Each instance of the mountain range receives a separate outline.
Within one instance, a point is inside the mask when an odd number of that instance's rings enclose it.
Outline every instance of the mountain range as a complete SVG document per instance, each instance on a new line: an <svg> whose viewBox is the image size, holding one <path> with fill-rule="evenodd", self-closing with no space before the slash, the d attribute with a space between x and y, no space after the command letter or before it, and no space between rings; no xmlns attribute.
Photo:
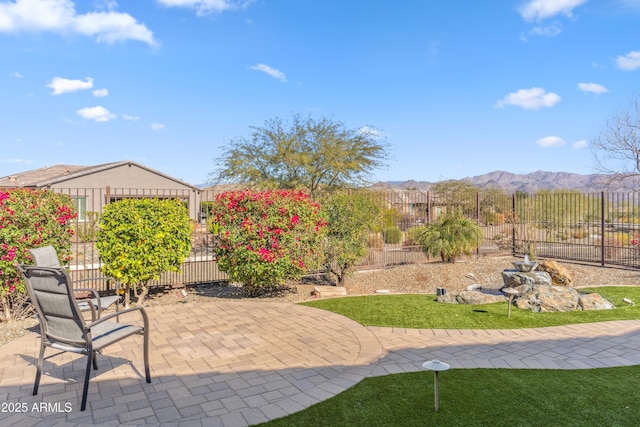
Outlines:
<svg viewBox="0 0 640 427"><path fill-rule="evenodd" d="M609 175L599 174L583 175L574 173L538 171L526 174L516 174L504 171L495 171L486 174L461 179L477 187L484 188L497 188L509 193L518 191L530 193L542 190L576 190L587 193L601 191L616 192L627 192L639 187L631 185L627 182L612 182ZM392 189L401 190L414 189L427 191L436 183L424 181L407 180L409 181L389 181L376 183L371 187L377 189Z"/></svg>

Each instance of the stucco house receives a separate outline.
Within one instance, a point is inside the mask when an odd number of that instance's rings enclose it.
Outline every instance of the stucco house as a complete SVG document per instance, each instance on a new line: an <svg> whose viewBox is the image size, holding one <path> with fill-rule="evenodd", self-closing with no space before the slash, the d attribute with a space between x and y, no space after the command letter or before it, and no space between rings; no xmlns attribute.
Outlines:
<svg viewBox="0 0 640 427"><path fill-rule="evenodd" d="M190 217L195 220L199 218L201 190L192 185L132 161L121 161L92 166L60 165L45 167L11 175L0 178L0 188L14 188L18 187L46 189L69 195L76 204L79 220L83 221L87 212L101 212L105 204L126 198L178 198L184 201L188 209Z"/></svg>

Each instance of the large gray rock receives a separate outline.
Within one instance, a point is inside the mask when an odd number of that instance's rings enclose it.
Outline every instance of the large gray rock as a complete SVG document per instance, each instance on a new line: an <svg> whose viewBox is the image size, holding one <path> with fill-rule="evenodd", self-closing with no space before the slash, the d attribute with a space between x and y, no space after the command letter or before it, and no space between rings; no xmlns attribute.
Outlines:
<svg viewBox="0 0 640 427"><path fill-rule="evenodd" d="M523 285L515 288L520 293L516 296L515 303L517 307L524 309L528 309L534 312L564 312L577 310L580 296L576 290L572 288L544 285Z"/></svg>
<svg viewBox="0 0 640 427"><path fill-rule="evenodd" d="M438 296L437 300L438 302L454 304L470 304L474 305L487 304L506 301L506 297L501 294L487 292L483 292L476 290L472 290L468 291L466 290L457 294L452 293Z"/></svg>
<svg viewBox="0 0 640 427"><path fill-rule="evenodd" d="M614 309L615 305L603 297L599 294L595 293L589 294L583 294L580 296L579 305L582 310L599 310Z"/></svg>
<svg viewBox="0 0 640 427"><path fill-rule="evenodd" d="M497 294L487 293L479 291L464 291L457 295L457 298L460 304L487 304L506 301L506 297L501 294Z"/></svg>
<svg viewBox="0 0 640 427"><path fill-rule="evenodd" d="M520 272L517 270L506 269L502 273L503 280L505 287L513 287L513 288L524 285L543 285L550 286L552 285L550 273L540 271L524 272Z"/></svg>

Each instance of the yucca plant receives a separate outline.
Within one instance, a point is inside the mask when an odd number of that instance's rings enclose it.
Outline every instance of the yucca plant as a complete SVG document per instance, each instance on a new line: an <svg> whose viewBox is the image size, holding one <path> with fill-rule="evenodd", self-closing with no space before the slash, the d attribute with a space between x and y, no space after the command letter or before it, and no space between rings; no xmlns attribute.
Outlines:
<svg viewBox="0 0 640 427"><path fill-rule="evenodd" d="M425 254L429 256L440 256L443 262L455 262L456 258L462 255L470 255L474 249L478 247L483 237L481 228L473 221L458 214L452 215L443 215L435 223L426 225L417 235L417 239Z"/></svg>

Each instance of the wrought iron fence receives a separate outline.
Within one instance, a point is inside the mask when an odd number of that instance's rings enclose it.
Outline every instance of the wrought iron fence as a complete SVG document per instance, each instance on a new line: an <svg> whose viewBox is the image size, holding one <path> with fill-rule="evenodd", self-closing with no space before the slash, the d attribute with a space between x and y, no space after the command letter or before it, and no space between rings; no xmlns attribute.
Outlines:
<svg viewBox="0 0 640 427"><path fill-rule="evenodd" d="M400 191L357 191L370 198L381 209L378 222L370 234L368 255L359 263L359 268L379 268L428 260L412 237L413 230L426 226L445 214L458 213L477 222L482 228L484 237L475 255L522 255L526 253L541 258L549 258L634 267L640 267L640 196L635 193L608 193L552 192L507 194L495 191L474 192L462 194L440 194L415 190ZM69 267L74 278L100 277L100 258L94 243L100 213L106 204L128 197L180 198L188 206L193 222L192 252L183 265L181 273L166 273L149 285L156 286L205 283L227 280L226 274L218 270L213 254L213 237L207 229L208 206L215 200L216 191L204 190L194 198L189 191L97 188L93 189L55 189L72 197L78 211L74 226L76 232L73 242L74 258Z"/></svg>

